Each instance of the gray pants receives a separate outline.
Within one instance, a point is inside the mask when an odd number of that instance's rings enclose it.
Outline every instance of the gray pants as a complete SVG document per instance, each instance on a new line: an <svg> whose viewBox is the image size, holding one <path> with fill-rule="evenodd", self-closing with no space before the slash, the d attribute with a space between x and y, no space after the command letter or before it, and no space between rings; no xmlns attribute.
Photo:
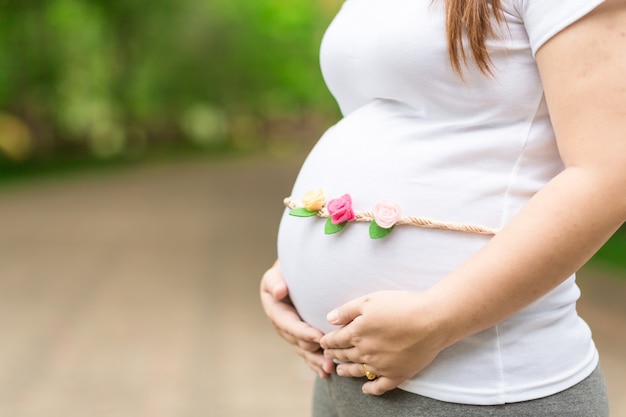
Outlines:
<svg viewBox="0 0 626 417"><path fill-rule="evenodd" d="M333 375L327 380L317 379L313 399L313 417L481 417L486 416L509 417L539 417L543 416L592 417L609 417L608 399L602 372L598 367L590 376L575 386L554 395L530 401L491 406L466 405L444 402L425 397L398 389L388 392L380 397L366 395L361 392L361 387L366 379L341 377Z"/></svg>

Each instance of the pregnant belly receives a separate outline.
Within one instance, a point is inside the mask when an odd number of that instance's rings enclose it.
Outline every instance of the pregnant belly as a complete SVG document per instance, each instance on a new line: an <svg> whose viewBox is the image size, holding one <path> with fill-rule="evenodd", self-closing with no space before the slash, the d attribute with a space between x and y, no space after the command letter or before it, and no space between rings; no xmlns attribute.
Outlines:
<svg viewBox="0 0 626 417"><path fill-rule="evenodd" d="M455 154L456 147L442 139L441 143L431 140L434 132L425 129L410 108L394 102L378 101L351 114L326 132L312 151L301 169L291 194L299 202L308 190L323 188L330 199L350 193L355 211L371 211L378 200L385 199L398 203L403 214L430 218L438 220L498 227L501 220L502 199L492 186L499 178L490 170L484 170L468 159L468 166L463 168L461 161L467 158ZM489 236L396 225L392 234L382 239L369 239L368 223L350 223L340 234L324 235L324 219L316 217L302 218L291 216L286 212L281 222L278 239L279 259L294 302L304 320L324 331L331 330L324 317L330 310L354 298L379 290L404 290L418 292L426 290L488 241ZM495 187L506 188L506 181ZM491 179L484 182L482 176L487 176ZM489 189L479 189L489 183Z"/></svg>
<svg viewBox="0 0 626 417"><path fill-rule="evenodd" d="M334 328L324 319L329 311L353 299L379 290L403 290L413 292L422 292L438 281L485 243L487 237L446 231L397 226L392 234L382 239L369 239L367 223L350 223L342 232L332 235L324 235L324 220L319 218L296 218L285 213L281 223L278 238L278 251L282 269L292 300L303 320L326 333Z"/></svg>

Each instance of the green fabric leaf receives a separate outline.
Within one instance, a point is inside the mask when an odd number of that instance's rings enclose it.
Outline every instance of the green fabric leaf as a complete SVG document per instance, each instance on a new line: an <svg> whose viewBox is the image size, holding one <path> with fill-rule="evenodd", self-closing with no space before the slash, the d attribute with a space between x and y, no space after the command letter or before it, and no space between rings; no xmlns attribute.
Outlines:
<svg viewBox="0 0 626 417"><path fill-rule="evenodd" d="M290 215L298 217L310 217L314 216L319 212L317 211L311 211L305 208L295 208L297 209L292 209L289 213Z"/></svg>
<svg viewBox="0 0 626 417"><path fill-rule="evenodd" d="M374 220L370 223L369 232L370 238L374 239L378 239L386 237L388 235L393 231L394 227L388 228L387 229L380 227Z"/></svg>
<svg viewBox="0 0 626 417"><path fill-rule="evenodd" d="M339 223L341 224L336 224L332 223L332 221L330 217L328 217L325 224L325 234L334 234L339 232L343 230L348 222Z"/></svg>

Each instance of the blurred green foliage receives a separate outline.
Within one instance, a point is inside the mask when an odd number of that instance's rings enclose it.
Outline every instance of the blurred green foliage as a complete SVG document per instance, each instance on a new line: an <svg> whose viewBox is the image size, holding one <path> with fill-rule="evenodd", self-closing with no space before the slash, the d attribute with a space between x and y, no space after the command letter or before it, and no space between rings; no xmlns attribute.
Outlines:
<svg viewBox="0 0 626 417"><path fill-rule="evenodd" d="M313 2L305 0L213 0L209 1L175 0L0 0L0 167L21 163L87 155L103 158L141 155L148 147L182 141L206 148L241 146L282 135L294 135L319 115L336 116L336 107L322 81L318 63L318 52L321 35L340 2L332 1Z"/></svg>
<svg viewBox="0 0 626 417"><path fill-rule="evenodd" d="M626 271L626 223L613 236L595 255L592 260L594 263L619 269L623 273L618 275L626 279L626 275L622 274Z"/></svg>

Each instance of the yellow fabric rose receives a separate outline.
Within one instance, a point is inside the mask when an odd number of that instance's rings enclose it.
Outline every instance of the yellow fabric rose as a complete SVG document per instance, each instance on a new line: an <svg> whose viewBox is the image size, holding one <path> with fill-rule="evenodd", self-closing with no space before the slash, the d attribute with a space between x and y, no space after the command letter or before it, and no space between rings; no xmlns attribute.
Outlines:
<svg viewBox="0 0 626 417"><path fill-rule="evenodd" d="M302 202L304 207L308 210L314 212L321 210L324 205L326 201L326 197L323 189L319 188L320 189L309 190L303 197Z"/></svg>

